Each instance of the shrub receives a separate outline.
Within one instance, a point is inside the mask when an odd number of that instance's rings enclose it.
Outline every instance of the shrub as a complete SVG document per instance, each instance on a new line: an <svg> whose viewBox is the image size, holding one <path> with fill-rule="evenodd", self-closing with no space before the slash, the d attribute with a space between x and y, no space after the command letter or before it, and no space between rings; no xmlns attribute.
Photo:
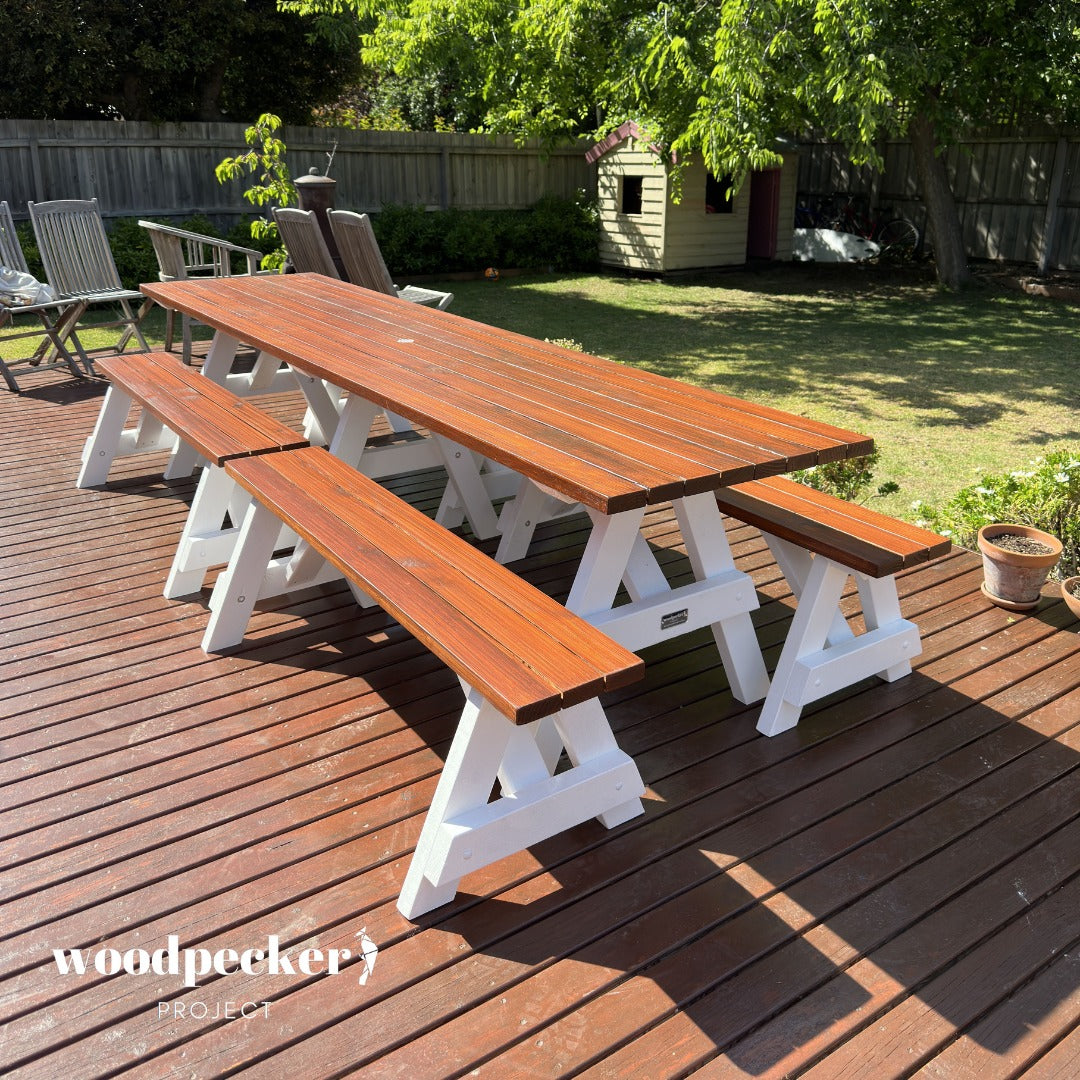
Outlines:
<svg viewBox="0 0 1080 1080"><path fill-rule="evenodd" d="M451 210L431 212L415 206L386 205L381 212L372 215L372 222L384 259L394 275L479 271L488 266L508 268L548 268L561 271L593 268L598 262L598 220L594 205L583 197L574 199L546 196L528 210Z"/></svg>
<svg viewBox="0 0 1080 1080"><path fill-rule="evenodd" d="M851 502L866 502L870 498L892 494L900 489L894 481L883 482L874 492L870 490L874 479L873 473L879 459L877 451L869 455L828 463L794 473L793 478L808 486Z"/></svg>
<svg viewBox="0 0 1080 1080"><path fill-rule="evenodd" d="M1063 578L1080 574L1080 450L1080 446L1058 448L1031 462L1028 469L997 475L983 475L977 483L963 488L939 508L916 503L914 507L925 523L968 549L976 549L978 531L983 525L996 522L1026 524L1050 533L1062 541L1063 552L1055 573Z"/></svg>
<svg viewBox="0 0 1080 1080"><path fill-rule="evenodd" d="M32 226L28 221L16 224L16 232L23 254L28 266L29 273L43 283L46 279Z"/></svg>
<svg viewBox="0 0 1080 1080"><path fill-rule="evenodd" d="M137 218L118 218L107 226L108 242L122 281L127 288L137 289L140 283L158 281L159 267L148 232L137 224Z"/></svg>

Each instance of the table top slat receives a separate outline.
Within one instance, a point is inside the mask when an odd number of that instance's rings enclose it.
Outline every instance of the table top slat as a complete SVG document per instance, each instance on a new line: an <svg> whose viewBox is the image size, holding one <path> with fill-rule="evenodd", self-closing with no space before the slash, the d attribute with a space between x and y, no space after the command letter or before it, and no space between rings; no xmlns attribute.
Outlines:
<svg viewBox="0 0 1080 1080"><path fill-rule="evenodd" d="M144 285L145 294L277 356L307 374L324 379L519 472L573 500L608 514L871 451L874 442L859 434L574 351L314 274Z"/></svg>
<svg viewBox="0 0 1080 1080"><path fill-rule="evenodd" d="M837 450L841 456L856 456L873 450L873 439L855 432L632 367L466 319L441 311L427 330L460 357L462 344L467 344L471 355L484 358L485 364L504 365L515 373L541 374L574 390L592 385L613 406L637 405L656 411L658 401L665 406L659 414L668 422L680 416L713 433L730 424L748 433L759 432L770 444L788 442L800 452ZM394 308L378 309L372 305L353 315L369 320L380 316L392 328ZM338 301L343 310L348 311L348 293L342 293ZM312 295L326 296L322 290L313 289Z"/></svg>

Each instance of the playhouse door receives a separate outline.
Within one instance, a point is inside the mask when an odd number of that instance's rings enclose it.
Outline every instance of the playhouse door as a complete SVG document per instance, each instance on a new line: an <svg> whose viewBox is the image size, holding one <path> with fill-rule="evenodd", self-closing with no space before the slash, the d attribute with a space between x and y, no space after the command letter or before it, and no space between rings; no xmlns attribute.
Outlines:
<svg viewBox="0 0 1080 1080"><path fill-rule="evenodd" d="M773 259L776 254L781 172L779 168L751 173L750 181L749 218L747 240L747 258Z"/></svg>

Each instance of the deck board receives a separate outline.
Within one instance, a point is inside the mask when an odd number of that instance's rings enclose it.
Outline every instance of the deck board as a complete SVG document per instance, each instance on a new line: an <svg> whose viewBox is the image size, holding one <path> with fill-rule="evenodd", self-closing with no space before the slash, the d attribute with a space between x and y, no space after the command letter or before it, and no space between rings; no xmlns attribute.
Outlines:
<svg viewBox="0 0 1080 1080"><path fill-rule="evenodd" d="M53 371L22 375L23 394L0 397L7 440L0 447L0 741L0 1074L30 1077L297 1075L556 1077L1074 1077L1080 1054L1080 821L1080 626L1050 592L1036 616L1007 614L981 597L979 558L965 551L898 575L903 613L921 627L924 648L910 677L888 685L869 680L807 708L799 728L769 740L755 733L757 709L735 702L707 632L647 649L647 679L604 698L619 744L635 758L646 784L645 815L609 832L591 822L467 877L455 902L411 924L393 906L462 705L455 676L378 610L359 611L341 584L260 603L241 647L211 658L199 650L208 596L166 602L160 592L195 484L161 479L164 454L118 460L105 489L75 490L78 458L104 389ZM354 964L338 975L215 974L191 990L169 974L59 976L52 948L161 949L171 933L186 947L245 949L279 935L282 948L356 948L361 929L379 946L377 966L362 986ZM753 575L763 605L753 616L771 669L793 611L790 591L756 530L732 522L729 535L739 565ZM581 516L543 526L518 570L551 595L564 597L587 533ZM649 513L647 534L672 576L687 573L669 510ZM435 507L441 479L437 471L395 482L416 505ZM213 1018L216 1005L268 1001L250 1019ZM271 412L295 426L301 411L299 395L275 395ZM849 588L843 610L858 622L858 595Z"/></svg>

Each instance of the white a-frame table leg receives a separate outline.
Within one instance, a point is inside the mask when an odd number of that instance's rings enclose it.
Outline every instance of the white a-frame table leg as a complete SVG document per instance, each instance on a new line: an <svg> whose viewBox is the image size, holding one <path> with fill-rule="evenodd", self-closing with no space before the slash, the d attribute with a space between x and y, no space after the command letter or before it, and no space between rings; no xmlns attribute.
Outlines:
<svg viewBox="0 0 1080 1080"><path fill-rule="evenodd" d="M704 581L721 576L740 575L741 584L736 585L729 607L712 623L713 634L720 652L734 697L745 703L761 700L768 692L769 680L753 623L749 614L758 604L752 578L736 570L720 511L713 494L708 492L675 500L673 505L691 565L698 580Z"/></svg>

